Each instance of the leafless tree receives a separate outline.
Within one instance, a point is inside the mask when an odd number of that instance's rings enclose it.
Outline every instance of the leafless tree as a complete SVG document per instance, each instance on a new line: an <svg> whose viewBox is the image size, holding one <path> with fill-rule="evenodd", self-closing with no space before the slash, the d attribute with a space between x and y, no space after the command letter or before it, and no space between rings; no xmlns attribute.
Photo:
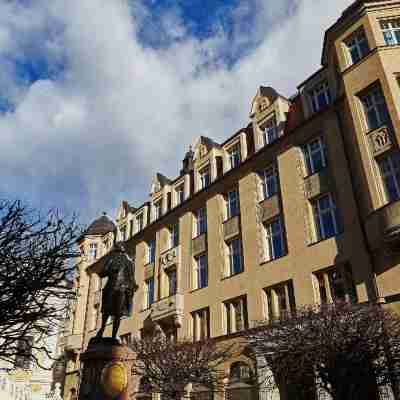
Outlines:
<svg viewBox="0 0 400 400"><path fill-rule="evenodd" d="M224 375L220 367L225 362L234 354L234 346L221 344L211 340L192 342L187 340L175 341L158 336L152 336L142 339L134 339L131 346L136 355L134 370L136 375L145 379L148 385L145 392L153 392L161 394L163 399L180 399L184 394L188 384L197 385L214 390L220 385Z"/></svg>
<svg viewBox="0 0 400 400"><path fill-rule="evenodd" d="M36 351L47 352L42 340L46 336L54 334L59 321L65 318L66 306L74 295L68 283L73 270L72 259L78 255L74 250L76 242L81 232L74 216L67 220L63 219L57 211L51 211L45 214L36 211L19 201L0 200L0 359L13 362L17 359L22 368L32 362L40 362L35 355Z"/></svg>
<svg viewBox="0 0 400 400"><path fill-rule="evenodd" d="M354 305L343 303L327 306L302 308L288 318L260 324L258 328L248 333L247 337L256 352L265 356L267 363L272 370L278 383L282 383L307 399L314 398L316 391L323 389L335 399L345 400L368 399L376 399L379 385L392 385L396 397L398 388L394 374L400 368L400 319L396 314L378 305Z"/></svg>

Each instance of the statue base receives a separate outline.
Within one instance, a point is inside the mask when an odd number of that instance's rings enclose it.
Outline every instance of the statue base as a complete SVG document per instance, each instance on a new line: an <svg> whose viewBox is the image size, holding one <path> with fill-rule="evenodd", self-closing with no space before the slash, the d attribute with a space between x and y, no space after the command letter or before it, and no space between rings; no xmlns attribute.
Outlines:
<svg viewBox="0 0 400 400"><path fill-rule="evenodd" d="M85 352L81 354L80 358L83 363L83 368L82 379L79 394L79 400L129 400L135 397L133 395L137 386L137 377L133 376L131 372L134 360L134 353L128 346L120 344L117 339L109 338L92 338L89 343Z"/></svg>

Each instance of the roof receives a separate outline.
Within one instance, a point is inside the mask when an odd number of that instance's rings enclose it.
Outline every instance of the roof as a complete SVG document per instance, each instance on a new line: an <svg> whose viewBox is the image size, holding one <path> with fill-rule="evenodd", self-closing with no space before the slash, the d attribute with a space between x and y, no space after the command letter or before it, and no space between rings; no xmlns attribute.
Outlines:
<svg viewBox="0 0 400 400"><path fill-rule="evenodd" d="M84 235L104 235L115 230L116 226L115 225L106 215L102 215L101 217L97 219L88 227L84 233Z"/></svg>

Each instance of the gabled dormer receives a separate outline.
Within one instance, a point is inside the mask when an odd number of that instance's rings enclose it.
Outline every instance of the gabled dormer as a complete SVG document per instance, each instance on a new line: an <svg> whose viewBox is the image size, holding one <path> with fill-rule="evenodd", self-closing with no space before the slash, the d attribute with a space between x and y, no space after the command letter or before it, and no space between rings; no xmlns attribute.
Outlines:
<svg viewBox="0 0 400 400"><path fill-rule="evenodd" d="M171 180L162 174L158 172L154 177L152 181L151 188L151 222L152 222L158 219L168 211L171 207Z"/></svg>
<svg viewBox="0 0 400 400"><path fill-rule="evenodd" d="M125 241L132 237L134 233L134 220L133 216L136 210L136 208L132 206L125 200L123 200L117 212L117 217L118 231L117 240L121 241Z"/></svg>
<svg viewBox="0 0 400 400"><path fill-rule="evenodd" d="M203 189L210 185L214 181L223 174L223 162L224 152L221 145L206 137L200 136L195 143L193 147L194 151L194 188L195 192Z"/></svg>
<svg viewBox="0 0 400 400"><path fill-rule="evenodd" d="M258 91L252 102L250 116L253 124L255 151L257 151L266 146L272 143L284 134L285 125L290 104L289 100L282 96L271 87L260 86Z"/></svg>

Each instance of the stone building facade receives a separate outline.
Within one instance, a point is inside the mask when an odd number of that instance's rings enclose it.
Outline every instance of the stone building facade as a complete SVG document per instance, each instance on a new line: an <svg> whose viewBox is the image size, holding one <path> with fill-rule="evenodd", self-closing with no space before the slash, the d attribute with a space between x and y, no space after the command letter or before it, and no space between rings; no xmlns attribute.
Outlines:
<svg viewBox="0 0 400 400"><path fill-rule="evenodd" d="M135 293L133 315L121 322L120 334L123 341L129 342L131 335L144 334L156 321L169 336L196 340L207 337L229 340L257 321L275 318L305 304L331 303L338 299L356 302L378 301L400 310L400 97L400 0L360 0L354 2L325 33L321 68L299 85L297 93L288 100L270 87L260 87L251 104L249 123L221 144L201 136L184 158L179 176L169 179L158 172L152 181L150 201L135 207L124 201L119 208L115 227L105 215L95 222L80 241L83 256L77 266L77 289L80 295L74 309L71 334L65 338L70 356L64 390L65 399L72 399L79 380L79 354L99 327L102 283L95 272L101 267L114 240L123 241L135 262L135 277L140 289ZM244 354L226 365L228 376L225 392L247 386L256 362Z"/></svg>

